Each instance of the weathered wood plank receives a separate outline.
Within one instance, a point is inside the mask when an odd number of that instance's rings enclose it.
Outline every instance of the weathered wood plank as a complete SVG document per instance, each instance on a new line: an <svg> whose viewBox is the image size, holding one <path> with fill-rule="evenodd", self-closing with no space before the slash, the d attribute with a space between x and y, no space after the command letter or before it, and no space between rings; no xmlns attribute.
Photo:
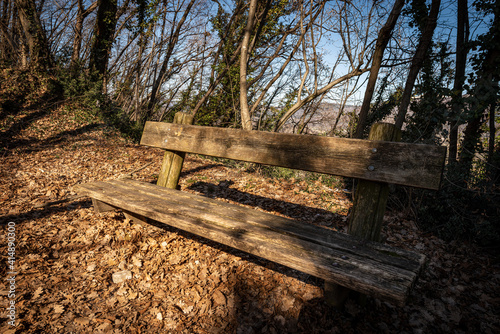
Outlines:
<svg viewBox="0 0 500 334"><path fill-rule="evenodd" d="M185 156L186 152L172 151L166 151L164 155L160 172L158 176L157 185L173 189L176 189L178 185L178 182L182 168L183 163ZM177 112L174 117L174 123L179 124L192 124L194 120L194 116L181 112Z"/></svg>
<svg viewBox="0 0 500 334"><path fill-rule="evenodd" d="M315 232L320 235L327 235L328 245L340 244L340 247L326 246L324 242L319 244L309 240L296 237L294 230L287 234L285 220L290 223L295 221L258 212L258 218L254 217L255 210L245 209L243 213L231 218L232 212L226 212L225 208L232 205L204 198L193 206L170 202L170 198L164 198L164 194L170 192L181 193L174 190L153 186L155 190L150 193L143 189L134 192L130 190L131 180L124 180L111 183L98 182L78 186L78 191L102 201L138 214L213 240L321 278L330 280L357 290L363 293L390 300L403 305L410 287L416 278L416 272L390 265L392 258L399 258L388 251L379 251L370 244L356 246L356 252L373 253L369 259L357 254L344 251L347 236L337 237L338 233L324 229ZM248 224L248 221L259 221L261 215L267 216L268 220L280 225L280 231L258 224ZM217 214L209 211L194 208L207 203L213 207L221 204ZM357 243L354 239L351 247ZM181 202L191 202L186 199Z"/></svg>
<svg viewBox="0 0 500 334"><path fill-rule="evenodd" d="M348 234L358 237L364 240L380 241L380 232L382 227L389 191L389 185L384 182L379 182L368 180L358 180L358 182L351 212L349 216ZM389 141L401 139L401 130L397 128L392 124L386 123L376 123L370 128L369 140ZM329 282L325 282L325 298L330 305L337 307L342 306L349 293L349 289L333 284Z"/></svg>
<svg viewBox="0 0 500 334"><path fill-rule="evenodd" d="M369 180L433 189L439 189L447 148L429 145L348 139L316 136L287 134L185 125L155 122L147 122L141 140L141 144L160 148L265 164Z"/></svg>
<svg viewBox="0 0 500 334"><path fill-rule="evenodd" d="M359 180L355 194L353 203L353 207L349 219L349 225L348 234L353 235L366 240L380 241L380 234L389 194L389 187L387 183L377 182L366 180ZM397 128L392 124L384 123L377 123L372 126L369 136L369 140L375 140L390 141L394 138L400 140L401 136L401 130Z"/></svg>
<svg viewBox="0 0 500 334"><path fill-rule="evenodd" d="M184 192L165 189L159 189L152 184L129 179L130 180L113 180L106 182L139 194L147 194L162 199L172 207L183 206L212 213L219 216L224 215L228 218L241 220L248 224L258 225L271 230L283 233L326 246L339 249L346 253L356 254L366 258L380 261L380 257L375 256L378 252L391 254L389 265L416 272L425 263L425 255L392 247L383 244L370 242L310 224L282 217L236 205ZM374 254L373 249L377 250Z"/></svg>

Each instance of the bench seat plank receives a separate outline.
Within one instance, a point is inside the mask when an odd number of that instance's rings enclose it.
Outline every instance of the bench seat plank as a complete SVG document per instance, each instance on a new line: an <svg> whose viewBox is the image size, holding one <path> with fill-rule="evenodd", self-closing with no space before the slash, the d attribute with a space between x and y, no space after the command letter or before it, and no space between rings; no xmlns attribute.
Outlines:
<svg viewBox="0 0 500 334"><path fill-rule="evenodd" d="M248 131L237 129L208 127L157 122L146 122L142 138L140 144L171 150L212 156L303 170L328 174L437 190L439 188L446 155L446 148L432 145L352 139L255 131Z"/></svg>
<svg viewBox="0 0 500 334"><path fill-rule="evenodd" d="M111 184L115 184L121 187L130 187L131 191L145 192L154 196L159 196L169 202L171 206L180 205L187 206L209 212L219 216L224 214L231 219L238 217L247 224L260 225L273 230L285 233L329 247L341 248L345 252L355 253L364 257L371 258L376 258L371 248L378 249L376 251L390 253L397 256L392 257L390 262L391 266L397 266L408 269L412 271L417 271L425 261L425 257L421 254L408 251L384 245L380 243L370 242L370 249L364 248L353 248L352 244L354 237L341 233L335 233L335 240L330 240L330 234L324 232L329 230L313 225L255 210L249 215L249 209L245 207L211 199L185 192L175 191L165 188L158 192L155 185L148 183L129 179L124 182L120 180L106 181ZM367 243L367 241L358 241L360 242ZM192 214L189 211L185 214Z"/></svg>
<svg viewBox="0 0 500 334"><path fill-rule="evenodd" d="M109 205L114 206L235 248L323 279L330 282L334 282L366 294L403 305L414 282L425 260L423 255L395 248L378 243L362 241L351 236L313 225L208 198L128 179L77 185L77 191Z"/></svg>

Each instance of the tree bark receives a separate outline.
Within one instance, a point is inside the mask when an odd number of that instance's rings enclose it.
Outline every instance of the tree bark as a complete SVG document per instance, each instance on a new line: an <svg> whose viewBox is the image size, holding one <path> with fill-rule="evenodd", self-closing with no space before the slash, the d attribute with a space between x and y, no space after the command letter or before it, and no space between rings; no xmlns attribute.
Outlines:
<svg viewBox="0 0 500 334"><path fill-rule="evenodd" d="M488 153L488 162L493 165L493 160L495 149L495 144L496 126L495 117L496 103L492 103L490 106L489 117L489 132Z"/></svg>
<svg viewBox="0 0 500 334"><path fill-rule="evenodd" d="M19 19L25 35L29 51L29 65L33 68L40 71L46 71L52 66L53 62L51 58L46 35L41 23L38 11L37 11L35 2L31 0L15 0L15 3L18 10Z"/></svg>
<svg viewBox="0 0 500 334"><path fill-rule="evenodd" d="M140 85L141 79L142 59L145 47L146 42L144 32L141 31L138 44L139 46L139 51L137 57L135 69L135 76L134 99L134 116L132 120L136 122L140 120L142 117L140 114Z"/></svg>
<svg viewBox="0 0 500 334"><path fill-rule="evenodd" d="M452 113L450 122L449 145L449 162L455 162L457 157L458 141L458 130L460 114L463 107L462 95L463 87L465 80L465 72L468 50L468 49L465 45L468 40L469 35L468 22L468 7L467 0L458 0L457 25L456 54L456 66L453 91L453 98Z"/></svg>
<svg viewBox="0 0 500 334"><path fill-rule="evenodd" d="M184 152L169 151L167 150L164 155L164 157L159 175L157 181L157 185L168 188L173 189L178 189L178 182L182 168L183 163L186 153ZM173 123L180 124L185 124L189 125L193 124L194 118L193 116L182 112L179 112L175 114Z"/></svg>
<svg viewBox="0 0 500 334"><path fill-rule="evenodd" d="M481 127L483 123L483 117L491 104L495 104L498 98L500 71L499 73L500 45L497 41L500 37L500 1L496 1L495 6L493 11L495 16L489 34L490 41L495 41L495 43L490 43L483 47L487 48L484 59L481 64L481 68L477 76L476 84L473 95L474 99L471 104L472 116L467 125L464 131L464 137L459 157L460 163L464 165L466 170L470 173L471 168L479 138L482 132Z"/></svg>
<svg viewBox="0 0 500 334"><path fill-rule="evenodd" d="M423 31L416 51L412 61L399 108L395 124L398 129L401 129L405 119L411 100L412 93L415 82L423 63L424 59L431 44L434 31L437 24L437 19L440 9L441 0L432 0L431 7L427 18L425 27Z"/></svg>
<svg viewBox="0 0 500 334"><path fill-rule="evenodd" d="M17 51L15 39L13 38L13 34L12 30L14 30L15 22L13 19L13 3L9 0L2 0L3 4L1 5L2 11L0 14L0 61L12 61L13 63L18 59L15 59L17 55L18 51ZM8 30L12 19L12 29Z"/></svg>
<svg viewBox="0 0 500 334"><path fill-rule="evenodd" d="M249 10L247 22L245 29L241 48L240 59L240 108L242 127L245 130L252 130L252 124L250 115L249 111L247 91L248 87L247 82L247 64L249 56L249 50L248 50L250 39L251 34L253 29L256 10L257 4L257 0L251 0Z"/></svg>
<svg viewBox="0 0 500 334"><path fill-rule="evenodd" d="M354 138L362 138L368 113L369 113L371 102L382 61L383 55L386 47L392 35L392 31L393 31L405 2L405 0L396 0L389 16L384 26L380 29L377 40L372 63L363 102L359 114L359 118Z"/></svg>
<svg viewBox="0 0 500 334"><path fill-rule="evenodd" d="M81 49L83 24L86 17L91 13L97 8L97 1L94 2L88 9L84 9L82 0L78 0L78 10L74 29L75 33L73 44L72 57L71 55L70 68L71 70L75 70L77 66L78 61L80 57L80 53Z"/></svg>
<svg viewBox="0 0 500 334"><path fill-rule="evenodd" d="M183 15L176 27L173 24L171 31L168 44L166 53L160 70L157 77L154 81L150 97L147 109L146 119L148 119L154 112L153 108L157 102L157 95L160 88L164 81L167 74L167 69L175 47L179 38L180 33L183 25L193 6L196 0L191 0L184 11Z"/></svg>
<svg viewBox="0 0 500 334"><path fill-rule="evenodd" d="M90 55L90 69L92 75L97 74L97 79L105 79L111 48L114 41L114 34L116 27L117 0L98 0L98 6L96 22L94 30L94 39Z"/></svg>
<svg viewBox="0 0 500 334"><path fill-rule="evenodd" d="M352 209L349 218L348 234L352 235L364 240L380 242L380 234L382 227L384 214L386 210L386 206L389 193L389 185L385 183L359 179L355 194ZM376 141L401 141L401 131L392 124L386 123L377 123L372 126L368 139ZM349 295L350 291L348 288L329 282L325 282L325 298L330 305L338 308L342 306Z"/></svg>

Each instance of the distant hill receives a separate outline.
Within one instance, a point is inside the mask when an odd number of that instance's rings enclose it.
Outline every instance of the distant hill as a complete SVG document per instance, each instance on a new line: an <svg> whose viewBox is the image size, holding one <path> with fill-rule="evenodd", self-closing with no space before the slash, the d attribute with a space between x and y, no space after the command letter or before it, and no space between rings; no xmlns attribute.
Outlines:
<svg viewBox="0 0 500 334"><path fill-rule="evenodd" d="M350 118L354 112L358 112L360 106L346 105L342 108L341 104L335 103L321 103L316 111L308 113L304 116L304 109L301 109L290 118L285 124L282 131L289 133L295 132L297 128L302 122L306 121L306 126L303 133L312 134L332 134L332 132L338 135L347 135ZM339 113L341 114L339 118Z"/></svg>

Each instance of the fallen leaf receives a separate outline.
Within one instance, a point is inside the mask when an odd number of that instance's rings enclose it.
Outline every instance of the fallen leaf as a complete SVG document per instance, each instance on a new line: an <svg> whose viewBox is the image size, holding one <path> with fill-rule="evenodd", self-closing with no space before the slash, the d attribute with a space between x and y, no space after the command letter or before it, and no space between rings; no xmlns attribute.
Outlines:
<svg viewBox="0 0 500 334"><path fill-rule="evenodd" d="M213 296L212 295L213 300L216 305L224 305L226 302L226 298L223 293L219 290L215 290Z"/></svg>
<svg viewBox="0 0 500 334"><path fill-rule="evenodd" d="M54 305L54 313L59 314L63 313L65 309L64 310L64 306L60 305Z"/></svg>
<svg viewBox="0 0 500 334"><path fill-rule="evenodd" d="M43 288L42 287L38 287L35 291L33 295L33 299L37 299L43 292Z"/></svg>

